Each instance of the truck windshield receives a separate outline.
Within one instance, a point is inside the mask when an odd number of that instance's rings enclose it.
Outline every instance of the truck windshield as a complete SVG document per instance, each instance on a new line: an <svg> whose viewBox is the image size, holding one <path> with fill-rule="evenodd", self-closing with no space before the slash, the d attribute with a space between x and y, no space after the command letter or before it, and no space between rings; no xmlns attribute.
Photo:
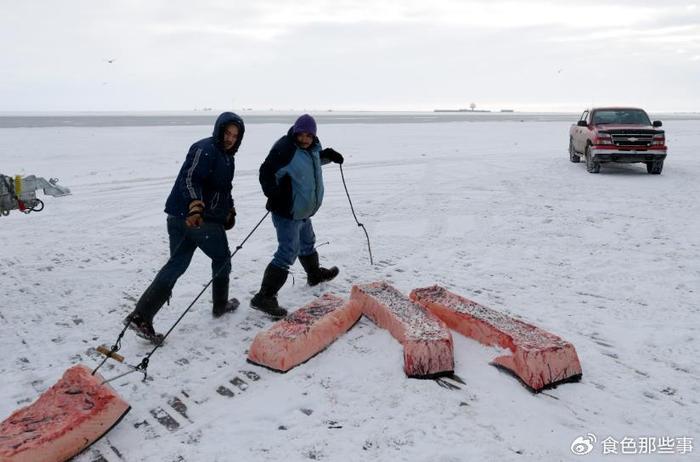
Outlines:
<svg viewBox="0 0 700 462"><path fill-rule="evenodd" d="M592 124L631 124L652 125L648 116L643 110L627 109L619 109L617 110L599 110L594 112L592 118Z"/></svg>

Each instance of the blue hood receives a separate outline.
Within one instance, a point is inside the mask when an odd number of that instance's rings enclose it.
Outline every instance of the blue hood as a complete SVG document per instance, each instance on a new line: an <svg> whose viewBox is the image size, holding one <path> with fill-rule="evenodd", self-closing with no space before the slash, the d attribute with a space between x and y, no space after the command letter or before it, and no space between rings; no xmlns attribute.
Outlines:
<svg viewBox="0 0 700 462"><path fill-rule="evenodd" d="M245 126L241 117L232 112L224 112L218 116L214 126L213 135L215 142L221 149L222 144L224 128L230 124L235 124L239 130L239 135L236 143L230 153L236 153L241 145L245 130Z"/></svg>

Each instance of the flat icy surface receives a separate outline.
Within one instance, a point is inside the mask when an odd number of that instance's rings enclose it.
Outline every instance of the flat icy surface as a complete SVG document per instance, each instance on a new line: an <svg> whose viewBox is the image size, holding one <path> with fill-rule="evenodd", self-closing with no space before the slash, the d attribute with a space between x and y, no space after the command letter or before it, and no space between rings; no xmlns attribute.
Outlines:
<svg viewBox="0 0 700 462"><path fill-rule="evenodd" d="M134 373L112 383L133 408L123 421L77 461L361 461L487 461L632 460L630 455L603 455L603 440L630 438L639 447L642 437L673 437L675 456L639 455L634 460L691 460L698 455L677 438L700 436L700 295L700 133L698 120L664 118L670 153L662 175L648 175L643 165L604 165L600 174L588 174L583 164L570 164L567 154L569 119L507 116L434 121L381 119L365 123L356 114L348 122L318 123L321 141L346 155L344 170L354 205L371 238L375 264L370 267L364 234L353 221L336 164L324 167L326 199L314 222L322 263L340 266L340 276L330 283L310 289L299 264L278 298L287 308L299 308L327 290L347 298L352 284L385 279L407 295L414 288L440 283L452 291L550 331L575 345L583 367L583 381L535 395L487 363L499 352L454 333L455 371L466 383L453 391L431 380L406 379L402 369L402 345L366 318L319 355L285 375L245 364L246 351L255 333L272 322L247 306L277 245L269 217L233 260L231 294L242 301L237 313L213 320L208 291L152 358L146 384ZM0 419L35 399L75 363L98 364L93 347L114 342L124 318L168 256L163 204L190 144L210 134L210 125L0 128L0 173L58 177L74 194L63 198L44 197L44 212L0 217L0 376ZM227 234L233 249L266 212L256 173L271 145L294 122L293 114L285 122L250 121L237 162L234 192L238 214L236 228ZM199 252L156 321L156 329L165 332L210 278L209 260ZM121 352L134 365L150 350L149 345L127 332ZM576 437L596 434L591 455L574 457L570 448ZM101 373L112 377L128 369L110 361Z"/></svg>

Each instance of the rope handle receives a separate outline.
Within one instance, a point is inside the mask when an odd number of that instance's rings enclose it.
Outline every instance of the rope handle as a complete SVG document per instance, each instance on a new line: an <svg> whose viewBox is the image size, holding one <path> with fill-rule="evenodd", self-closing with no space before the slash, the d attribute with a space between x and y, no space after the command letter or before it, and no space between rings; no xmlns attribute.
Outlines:
<svg viewBox="0 0 700 462"><path fill-rule="evenodd" d="M104 355L109 358L111 358L121 363L123 363L125 358L121 355L117 354L115 351L113 351L106 346L105 345L101 345L96 348L96 351Z"/></svg>
<svg viewBox="0 0 700 462"><path fill-rule="evenodd" d="M129 317L122 330L118 336L115 342L108 351L108 355L99 349L103 347L98 347L97 351L105 355L105 357L99 364L92 372L91 375L95 375L98 370L103 366L110 357L114 357L117 351L119 351L121 347L121 340L131 323L131 318ZM121 356L120 354L116 356ZM103 348L106 350L106 347Z"/></svg>

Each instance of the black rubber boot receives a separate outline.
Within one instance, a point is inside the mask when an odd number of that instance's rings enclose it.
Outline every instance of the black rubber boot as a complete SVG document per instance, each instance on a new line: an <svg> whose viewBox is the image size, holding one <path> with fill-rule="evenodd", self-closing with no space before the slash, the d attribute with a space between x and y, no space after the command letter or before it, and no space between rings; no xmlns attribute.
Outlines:
<svg viewBox="0 0 700 462"><path fill-rule="evenodd" d="M146 289L138 301L134 310L125 320L125 323L129 323L129 327L136 332L137 335L150 341L156 345L162 340L163 335L155 332L153 325L153 319L158 312L169 299L171 295L171 288L160 283L156 280Z"/></svg>
<svg viewBox="0 0 700 462"><path fill-rule="evenodd" d="M339 269L334 266L329 269L320 267L319 262L319 257L317 252L306 256L299 256L299 260L307 274L307 281L309 286L315 286L322 282L324 282L334 279L339 273Z"/></svg>
<svg viewBox="0 0 700 462"><path fill-rule="evenodd" d="M228 299L229 289L229 279L214 279L212 283L212 292L213 308L212 313L215 318L218 318L227 313L235 311L239 305L239 301L235 298Z"/></svg>
<svg viewBox="0 0 700 462"><path fill-rule="evenodd" d="M279 318L287 315L287 310L279 306L276 295L286 281L289 272L270 264L266 268L264 274L260 290L251 300L250 304L252 308L264 312L273 317Z"/></svg>
<svg viewBox="0 0 700 462"><path fill-rule="evenodd" d="M144 320L152 323L155 316L162 307L169 299L171 295L171 288L162 284L159 284L156 280L147 288L138 301L134 310L133 314Z"/></svg>

